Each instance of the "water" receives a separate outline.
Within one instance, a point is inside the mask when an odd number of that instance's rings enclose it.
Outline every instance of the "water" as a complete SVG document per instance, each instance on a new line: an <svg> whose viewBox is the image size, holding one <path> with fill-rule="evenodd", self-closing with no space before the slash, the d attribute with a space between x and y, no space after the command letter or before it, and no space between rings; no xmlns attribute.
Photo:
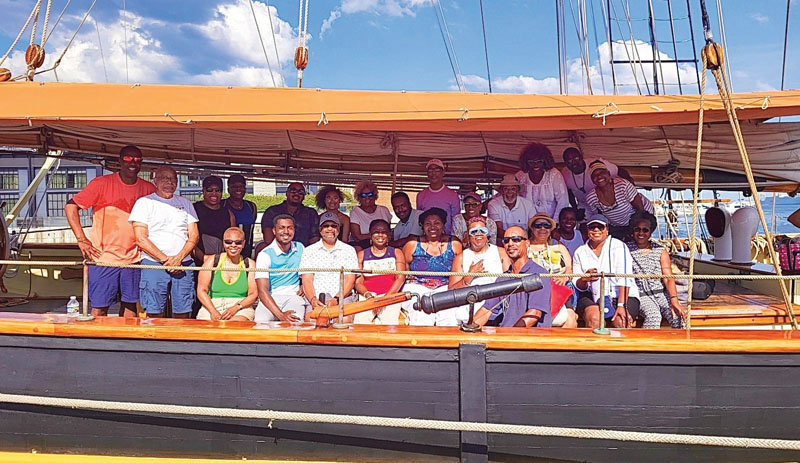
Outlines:
<svg viewBox="0 0 800 463"><path fill-rule="evenodd" d="M78 317L80 309L80 304L77 300L76 296L70 296L70 299L66 305L66 312L68 317Z"/></svg>

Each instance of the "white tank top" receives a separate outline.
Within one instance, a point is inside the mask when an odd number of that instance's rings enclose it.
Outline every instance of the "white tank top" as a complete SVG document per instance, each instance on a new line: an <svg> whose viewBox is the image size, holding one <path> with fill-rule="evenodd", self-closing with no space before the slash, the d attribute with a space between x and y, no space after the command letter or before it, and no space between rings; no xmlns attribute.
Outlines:
<svg viewBox="0 0 800 463"><path fill-rule="evenodd" d="M571 256L574 256L575 250L579 247L584 244L584 241L580 231L576 229L574 232L574 236L570 241L562 237L560 241L569 251Z"/></svg>
<svg viewBox="0 0 800 463"><path fill-rule="evenodd" d="M503 273L504 271L499 251L497 246L492 244L488 244L486 249L482 253L478 254L468 248L463 250L462 257L462 271L467 273L472 264L482 259L484 270L488 273ZM472 282L470 286L494 283L496 279L495 277L477 277Z"/></svg>

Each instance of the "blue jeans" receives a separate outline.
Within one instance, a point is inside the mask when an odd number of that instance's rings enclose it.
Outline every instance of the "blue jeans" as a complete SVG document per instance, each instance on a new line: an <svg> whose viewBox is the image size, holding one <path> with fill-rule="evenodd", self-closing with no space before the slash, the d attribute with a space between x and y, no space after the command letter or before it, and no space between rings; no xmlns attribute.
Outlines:
<svg viewBox="0 0 800 463"><path fill-rule="evenodd" d="M143 269L141 273L140 286L140 303L148 314L160 314L164 312L168 293L171 297L173 314L182 314L191 313L195 295L194 272L188 272L182 271L173 275L162 269ZM143 259L142 265L160 265L159 262ZM194 266L192 259L183 262L181 266Z"/></svg>

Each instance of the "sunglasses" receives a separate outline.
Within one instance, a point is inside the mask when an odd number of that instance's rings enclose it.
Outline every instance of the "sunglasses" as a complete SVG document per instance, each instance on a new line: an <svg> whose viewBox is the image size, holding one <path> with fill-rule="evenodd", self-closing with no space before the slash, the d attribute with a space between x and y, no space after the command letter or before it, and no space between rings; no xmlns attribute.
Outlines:
<svg viewBox="0 0 800 463"><path fill-rule="evenodd" d="M223 241L225 245L232 245L241 246L244 244L244 240L229 240L227 239Z"/></svg>
<svg viewBox="0 0 800 463"><path fill-rule="evenodd" d="M508 244L510 242L519 243L528 238L521 236L512 236L510 237L504 237L503 236L502 241L504 244Z"/></svg>
<svg viewBox="0 0 800 463"><path fill-rule="evenodd" d="M537 229L546 229L550 230L551 226L549 222L537 222L532 224L532 228Z"/></svg>
<svg viewBox="0 0 800 463"><path fill-rule="evenodd" d="M479 235L485 236L489 234L489 231L487 227L483 227L479 226L469 230L468 234L470 235L468 236L481 236Z"/></svg>
<svg viewBox="0 0 800 463"><path fill-rule="evenodd" d="M481 205L481 203L477 202L465 202L464 205L465 208L470 207L477 207Z"/></svg>
<svg viewBox="0 0 800 463"><path fill-rule="evenodd" d="M208 192L215 193L219 193L223 191L219 188L215 187L210 187L212 188L206 188L205 191Z"/></svg>
<svg viewBox="0 0 800 463"><path fill-rule="evenodd" d="M324 229L329 228L338 228L338 225L334 223L325 223L320 226L320 228Z"/></svg>
<svg viewBox="0 0 800 463"><path fill-rule="evenodd" d="M287 193L299 194L300 195L305 195L306 193L304 189L289 188L288 190L287 188Z"/></svg>
<svg viewBox="0 0 800 463"><path fill-rule="evenodd" d="M142 157L138 157L127 155L125 155L120 158L124 162L133 162L138 163L142 162L143 158Z"/></svg>
<svg viewBox="0 0 800 463"><path fill-rule="evenodd" d="M634 227L633 230L636 233L648 233L651 231L650 228L644 227Z"/></svg>
<svg viewBox="0 0 800 463"><path fill-rule="evenodd" d="M361 198L371 198L377 196L377 193L373 192L363 192L359 194L360 199Z"/></svg>
<svg viewBox="0 0 800 463"><path fill-rule="evenodd" d="M603 230L607 227L606 226L605 224L595 223L591 223L593 224L588 224L587 227L588 230Z"/></svg>

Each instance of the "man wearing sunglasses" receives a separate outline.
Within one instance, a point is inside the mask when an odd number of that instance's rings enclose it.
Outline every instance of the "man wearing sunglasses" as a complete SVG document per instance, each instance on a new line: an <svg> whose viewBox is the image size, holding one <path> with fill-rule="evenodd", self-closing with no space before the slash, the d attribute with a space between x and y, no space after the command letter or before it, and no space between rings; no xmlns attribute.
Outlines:
<svg viewBox="0 0 800 463"><path fill-rule="evenodd" d="M483 306L475 312L474 321L480 325L484 325L494 316L494 323L504 327L552 327L552 318L550 314L550 285L546 284L541 290L528 293L520 292L506 296L494 298L484 301ZM519 226L513 225L506 230L501 241L508 257L511 261L511 266L506 273L523 274L543 274L548 273L545 269L529 259L527 249L529 243L525 229ZM507 278L497 278L498 282Z"/></svg>
<svg viewBox="0 0 800 463"><path fill-rule="evenodd" d="M320 237L318 226L318 216L315 210L302 204L306 194L303 184L295 182L288 185L286 192L286 199L283 203L268 207L262 216L261 225L264 243L267 245L271 244L274 239L273 229L273 221L276 216L283 214L291 215L295 220L295 241L300 241L305 247L318 241Z"/></svg>
<svg viewBox="0 0 800 463"><path fill-rule="evenodd" d="M436 207L443 209L447 213L447 217L444 226L444 234L451 234L452 230L452 220L456 215L460 213L461 206L458 194L443 183L445 168L444 163L438 159L431 159L426 164L426 171L430 186L422 191L417 196L416 205L418 210L425 211L431 208Z"/></svg>
<svg viewBox="0 0 800 463"><path fill-rule="evenodd" d="M77 241L84 258L98 262L117 264L131 264L140 262L140 254L131 224L127 221L133 205L140 198L156 191L155 185L138 177L142 161L142 152L136 146L126 146L119 151L119 172L94 178L82 191L73 196L65 206L65 215ZM112 267L89 266L89 300L94 316L107 316L109 306L120 300L120 316L136 316L139 296L140 269L127 269ZM84 232L81 224L79 210L92 208L92 226L89 239Z"/></svg>

